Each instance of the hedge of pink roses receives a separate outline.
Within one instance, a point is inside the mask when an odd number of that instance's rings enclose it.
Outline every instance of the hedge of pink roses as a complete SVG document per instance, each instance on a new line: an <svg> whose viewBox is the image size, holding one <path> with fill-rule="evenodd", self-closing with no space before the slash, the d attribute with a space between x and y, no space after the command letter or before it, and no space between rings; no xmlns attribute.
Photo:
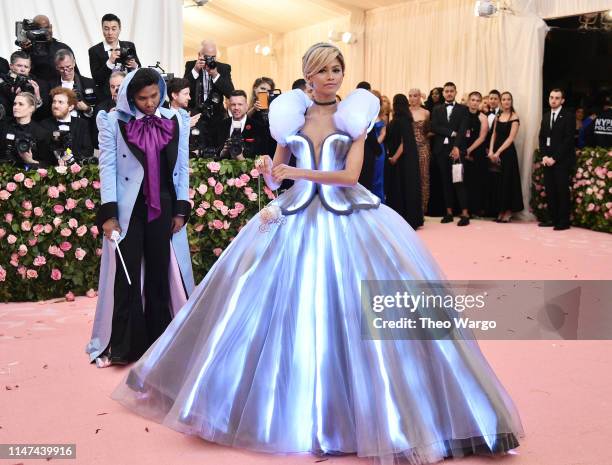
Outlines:
<svg viewBox="0 0 612 465"><path fill-rule="evenodd" d="M99 199L98 168L92 165L42 169L24 172L5 164L0 173L0 301L31 301L63 296L70 300L76 295L94 296L97 288L102 239L95 223L95 214ZM257 173L252 161L229 161L191 160L190 197L193 207L188 229L196 280L201 279L223 250L243 226L259 209ZM275 195L261 183L262 206Z"/></svg>
<svg viewBox="0 0 612 465"><path fill-rule="evenodd" d="M576 168L571 180L572 220L573 225L604 232L612 233L612 152L600 147L596 148L585 148L576 152ZM532 189L530 205L530 209L541 222L549 219L547 210L546 195L544 187L543 168L541 162L542 156L536 151L534 158L534 168L532 178Z"/></svg>

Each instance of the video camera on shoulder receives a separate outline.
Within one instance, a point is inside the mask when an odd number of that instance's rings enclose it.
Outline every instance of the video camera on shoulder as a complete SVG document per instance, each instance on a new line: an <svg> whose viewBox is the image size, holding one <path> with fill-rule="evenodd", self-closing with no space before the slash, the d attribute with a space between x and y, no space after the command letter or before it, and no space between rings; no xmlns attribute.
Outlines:
<svg viewBox="0 0 612 465"><path fill-rule="evenodd" d="M15 22L15 35L16 37L15 44L23 49L25 47L30 48L25 44L32 43L32 48L31 53L35 55L44 55L48 54L48 46L51 41L51 37L48 29L38 26L33 20L27 19Z"/></svg>
<svg viewBox="0 0 612 465"><path fill-rule="evenodd" d="M30 83L30 78L29 77L17 74L11 72L7 74L0 74L0 88L4 91L8 91L9 93L16 94L18 89L22 92L29 92L33 94L35 93L34 87Z"/></svg>

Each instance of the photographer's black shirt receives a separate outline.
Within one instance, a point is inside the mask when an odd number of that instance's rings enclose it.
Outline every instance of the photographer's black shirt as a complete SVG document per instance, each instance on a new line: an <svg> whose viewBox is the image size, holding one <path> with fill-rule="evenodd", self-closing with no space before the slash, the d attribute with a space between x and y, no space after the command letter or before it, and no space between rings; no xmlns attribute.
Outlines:
<svg viewBox="0 0 612 465"><path fill-rule="evenodd" d="M20 137L30 135L35 142L35 145L32 151L33 158L39 162L41 166L48 166L54 164L53 155L50 148L50 141L51 135L49 131L33 120L27 124L20 124L12 121L0 126L0 160L7 161L11 161L23 166L23 162L19 155L14 148L16 140Z"/></svg>

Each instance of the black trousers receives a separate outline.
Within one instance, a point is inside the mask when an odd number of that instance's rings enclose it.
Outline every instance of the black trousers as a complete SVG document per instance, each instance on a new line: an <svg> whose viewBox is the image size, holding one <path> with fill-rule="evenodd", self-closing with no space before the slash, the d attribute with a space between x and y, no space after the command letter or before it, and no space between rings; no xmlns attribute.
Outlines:
<svg viewBox="0 0 612 465"><path fill-rule="evenodd" d="M169 194L161 193L161 216L151 222L147 222L147 209L142 191L135 202L127 234L119 244L132 284L129 285L119 257L116 251L116 269L114 287L114 306L110 347L112 361L128 362L137 360L164 331L171 321L169 271L170 253L170 241L172 233L172 201ZM144 258L144 287L141 295L141 265Z"/></svg>
<svg viewBox="0 0 612 465"><path fill-rule="evenodd" d="M457 183L452 183L452 167L453 161L450 156L451 148L453 148L449 145L448 149L434 154L440 175L443 191L443 195L445 208L450 209L454 208L454 194L456 194L459 206L462 210L468 208L468 197L465 182Z"/></svg>
<svg viewBox="0 0 612 465"><path fill-rule="evenodd" d="M569 161L557 161L553 166L549 166L544 167L544 183L548 208L551 220L555 226L570 226L570 183L571 165Z"/></svg>

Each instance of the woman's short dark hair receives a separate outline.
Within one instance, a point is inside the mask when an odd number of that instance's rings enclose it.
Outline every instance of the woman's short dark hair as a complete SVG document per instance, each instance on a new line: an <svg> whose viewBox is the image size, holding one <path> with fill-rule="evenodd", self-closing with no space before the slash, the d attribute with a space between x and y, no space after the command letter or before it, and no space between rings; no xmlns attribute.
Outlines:
<svg viewBox="0 0 612 465"><path fill-rule="evenodd" d="M133 101L136 94L137 93L144 88L151 85L159 85L160 75L157 71L149 68L141 68L138 69L129 83L127 89L127 93L128 101Z"/></svg>

